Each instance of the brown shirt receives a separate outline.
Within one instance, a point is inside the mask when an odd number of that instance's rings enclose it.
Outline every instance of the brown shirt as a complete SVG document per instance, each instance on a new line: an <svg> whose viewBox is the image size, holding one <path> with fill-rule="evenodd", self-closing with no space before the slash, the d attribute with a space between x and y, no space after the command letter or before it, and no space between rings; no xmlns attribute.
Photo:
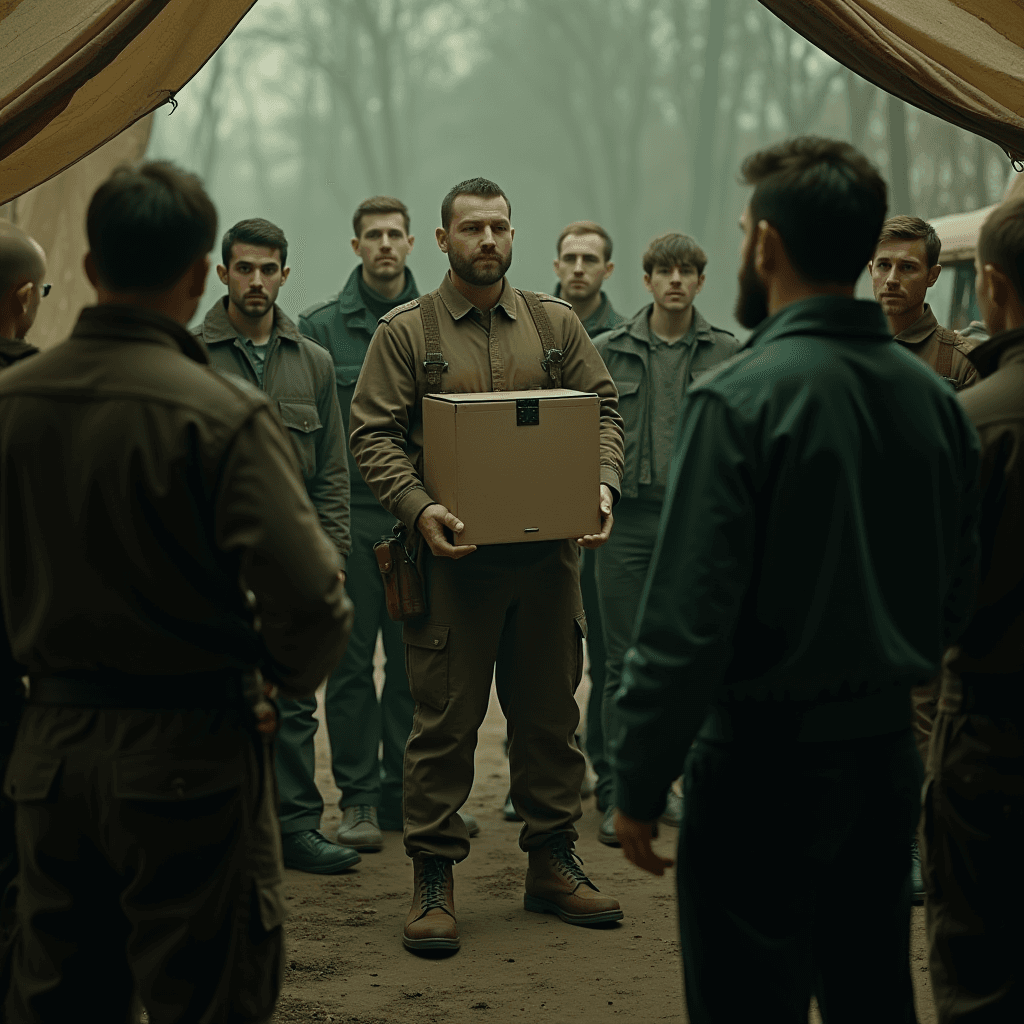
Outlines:
<svg viewBox="0 0 1024 1024"><path fill-rule="evenodd" d="M895 340L940 373L941 346L952 346L949 380L956 390L960 391L974 383L978 373L966 355L975 347L971 341L962 337L958 332L940 325L929 305L925 303L923 315L911 326L896 336Z"/></svg>
<svg viewBox="0 0 1024 1024"><path fill-rule="evenodd" d="M970 352L979 373L979 382L961 397L962 405L977 429L981 442L981 475L982 508L980 534L981 552L979 587L971 619L951 663L957 673L1007 674L1024 672L1024 534L1020 528L1024 520L1024 328L999 333Z"/></svg>
<svg viewBox="0 0 1024 1024"><path fill-rule="evenodd" d="M32 674L103 670L160 677L260 665L291 694L311 693L343 652L353 609L337 577L340 562L307 496L291 441L267 397L253 387L226 378L209 367L205 349L183 327L157 313L128 305L85 308L69 340L0 375L0 620L14 658ZM262 624L257 633L244 588L254 592Z"/></svg>
<svg viewBox="0 0 1024 1024"><path fill-rule="evenodd" d="M421 511L434 501L422 484L422 399L429 391L424 365L425 346L418 298L383 317L370 345L353 397L350 421L352 451L364 479L385 508L412 529ZM454 393L524 390L551 387L551 380L541 364L545 353L525 299L506 280L498 304L482 316L455 287L447 273L438 291L437 307L441 348L448 367L437 390ZM599 394L600 402L601 448L601 480L619 495L623 456L622 423L617 411L617 393L609 373L570 305L557 298L541 295L553 328L555 344L563 349L562 384L567 388Z"/></svg>

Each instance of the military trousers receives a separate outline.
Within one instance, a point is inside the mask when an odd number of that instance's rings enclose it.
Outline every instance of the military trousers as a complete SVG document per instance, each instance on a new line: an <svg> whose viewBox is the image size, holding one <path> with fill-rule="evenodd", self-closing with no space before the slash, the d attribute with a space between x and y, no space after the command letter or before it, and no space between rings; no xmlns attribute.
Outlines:
<svg viewBox="0 0 1024 1024"><path fill-rule="evenodd" d="M632 639L634 625L656 540L662 503L643 499L621 498L615 508L614 526L608 541L596 551L596 587L606 650L606 666L601 706L604 738L615 733L615 708L613 698L620 685L624 658ZM598 770L597 799L602 806L614 806L614 782L606 756L602 772Z"/></svg>
<svg viewBox="0 0 1024 1024"><path fill-rule="evenodd" d="M679 835L677 883L680 934L688 1015L692 1024L734 1024L738 1021L771 1021L780 1024L807 1024L811 995L816 996L824 1024L905 1024L916 1021L909 958L911 890L910 842L919 818L922 769L910 730L871 738L817 743L788 741L752 717L752 730L728 743L699 737L687 755L684 770L684 811ZM737 983L737 965L741 965L742 983Z"/></svg>
<svg viewBox="0 0 1024 1024"><path fill-rule="evenodd" d="M580 713L573 696L582 676L586 620L580 594L578 548L573 540L486 546L458 560L434 557L424 545L419 561L428 599L428 615L404 627L408 676L416 708L405 756L405 847L410 856L420 851L460 861L470 853L466 826L457 814L472 790L477 733L488 708L492 677L508 724L511 798L524 823L519 839L522 850L538 848L554 833L567 833L575 842L585 761L574 740Z"/></svg>
<svg viewBox="0 0 1024 1024"><path fill-rule="evenodd" d="M395 519L379 505L372 509L354 506L351 510L352 549L347 561L346 588L356 608L353 629L345 655L328 680L324 703L324 714L330 740L334 781L342 793L340 807L368 804L378 808L383 827L402 829L402 784L404 751L412 725L414 706L405 669L405 656L401 624L391 620L387 613L383 583L372 548L384 536L390 536ZM379 699L374 685L373 662L378 636L382 639L385 658L383 689Z"/></svg>
<svg viewBox="0 0 1024 1024"><path fill-rule="evenodd" d="M6 1011L10 1024L44 1023L82 1018L107 1022L128 1021L136 991L153 1024L269 1021L280 989L283 967L282 867L269 748L240 720L242 712L206 710L152 711L30 706L25 713L4 787L17 806L17 838L21 870L17 909L19 926Z"/></svg>
<svg viewBox="0 0 1024 1024"><path fill-rule="evenodd" d="M596 550L581 549L581 588L583 607L587 622L586 648L591 688L589 692L585 720L585 748L597 777L596 796L599 808L603 809L613 803L613 783L610 766L606 755L603 722L603 707L606 682L606 654L603 626L596 580Z"/></svg>
<svg viewBox="0 0 1024 1024"><path fill-rule="evenodd" d="M961 692L944 680L929 756L921 834L922 869L927 893L926 908L932 987L939 1024L983 1024L1024 1019L1024 940L1020 924L1024 913L1024 888L1020 879L1024 853L1024 705L1018 692L1016 709L963 709Z"/></svg>

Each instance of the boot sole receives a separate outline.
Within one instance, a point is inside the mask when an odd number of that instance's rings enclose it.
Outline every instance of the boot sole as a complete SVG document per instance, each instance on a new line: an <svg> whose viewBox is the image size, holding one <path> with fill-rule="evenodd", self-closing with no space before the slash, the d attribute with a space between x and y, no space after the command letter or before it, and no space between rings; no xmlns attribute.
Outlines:
<svg viewBox="0 0 1024 1024"><path fill-rule="evenodd" d="M353 850L360 853L367 852L380 852L383 848L383 840L379 843L366 843L356 844L343 841L341 838L337 838L337 844L341 847Z"/></svg>
<svg viewBox="0 0 1024 1024"><path fill-rule="evenodd" d="M552 902L526 894L524 898L524 907L526 911L538 913L554 914L566 923L583 926L598 925L622 920L624 915L621 909L585 915L575 915L567 912Z"/></svg>
<svg viewBox="0 0 1024 1024"><path fill-rule="evenodd" d="M428 950L458 950L460 946L460 938L439 938L435 937L416 939L403 935L403 946L411 951Z"/></svg>

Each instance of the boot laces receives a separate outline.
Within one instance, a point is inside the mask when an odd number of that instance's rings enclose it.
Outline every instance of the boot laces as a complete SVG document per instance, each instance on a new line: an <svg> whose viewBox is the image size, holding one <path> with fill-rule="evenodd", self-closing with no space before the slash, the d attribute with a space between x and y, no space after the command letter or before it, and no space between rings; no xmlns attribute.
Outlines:
<svg viewBox="0 0 1024 1024"><path fill-rule="evenodd" d="M424 859L422 867L421 892L421 913L434 909L440 909L448 912L446 896L446 867L448 862L442 857L429 857Z"/></svg>
<svg viewBox="0 0 1024 1024"><path fill-rule="evenodd" d="M559 868L577 884L586 884L592 888L596 888L582 869L582 858L575 852L573 843L567 841L553 842L550 847L552 855Z"/></svg>
<svg viewBox="0 0 1024 1024"><path fill-rule="evenodd" d="M354 824L373 821L373 811L376 809L371 805L356 805L355 809Z"/></svg>

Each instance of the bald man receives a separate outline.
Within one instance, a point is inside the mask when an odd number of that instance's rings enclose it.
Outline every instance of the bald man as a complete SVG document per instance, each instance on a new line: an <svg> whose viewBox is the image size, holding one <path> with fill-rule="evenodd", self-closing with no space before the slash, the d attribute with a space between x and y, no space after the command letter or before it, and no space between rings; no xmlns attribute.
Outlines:
<svg viewBox="0 0 1024 1024"><path fill-rule="evenodd" d="M39 350L23 340L34 322L41 298L48 292L50 286L42 284L47 268L45 253L38 243L15 225L0 222L0 370Z"/></svg>

